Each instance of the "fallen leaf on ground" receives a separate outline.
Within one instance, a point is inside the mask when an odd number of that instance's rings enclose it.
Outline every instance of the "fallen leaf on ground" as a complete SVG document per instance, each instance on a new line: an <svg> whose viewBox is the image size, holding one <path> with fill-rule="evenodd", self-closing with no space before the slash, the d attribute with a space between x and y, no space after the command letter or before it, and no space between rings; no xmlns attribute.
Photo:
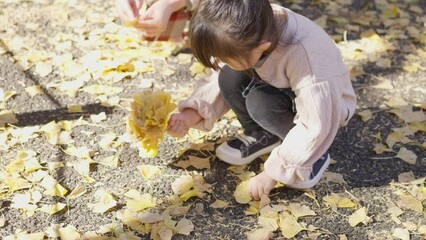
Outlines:
<svg viewBox="0 0 426 240"><path fill-rule="evenodd" d="M361 223L366 224L371 220L371 218L367 216L366 208L364 206L356 211L350 216L349 217L349 222L352 227L354 227Z"/></svg>
<svg viewBox="0 0 426 240"><path fill-rule="evenodd" d="M279 225L282 233L284 237L288 238L292 238L296 236L297 234L306 229L301 225L300 225L294 217L288 213L284 211L279 216Z"/></svg>
<svg viewBox="0 0 426 240"><path fill-rule="evenodd" d="M98 213L103 213L115 207L117 203L113 196L109 193L103 189L98 189L94 194L94 200L93 202L88 204L88 208L92 210L93 212Z"/></svg>

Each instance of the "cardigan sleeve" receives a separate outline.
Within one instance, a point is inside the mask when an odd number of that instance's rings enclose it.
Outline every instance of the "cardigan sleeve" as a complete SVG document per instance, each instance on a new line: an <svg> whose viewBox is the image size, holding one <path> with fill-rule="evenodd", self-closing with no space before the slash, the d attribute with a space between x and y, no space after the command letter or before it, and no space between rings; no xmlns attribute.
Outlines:
<svg viewBox="0 0 426 240"><path fill-rule="evenodd" d="M327 150L330 146L336 134L339 127L340 115L340 107L339 99L333 95L333 88L328 81L324 81L301 88L295 100L298 112L294 121L295 125L289 132L283 141L282 144L274 149L265 163L265 170L268 175L274 179L285 184L291 184L300 181L308 180L311 172L313 163L319 159Z"/></svg>
<svg viewBox="0 0 426 240"><path fill-rule="evenodd" d="M192 94L189 98L178 103L179 112L186 108L191 108L197 110L198 114L204 118L193 127L205 131L211 130L215 122L219 118L229 110L229 108L225 102L221 94L218 82L219 71L209 70L210 71L207 76L201 79L197 82L194 90Z"/></svg>

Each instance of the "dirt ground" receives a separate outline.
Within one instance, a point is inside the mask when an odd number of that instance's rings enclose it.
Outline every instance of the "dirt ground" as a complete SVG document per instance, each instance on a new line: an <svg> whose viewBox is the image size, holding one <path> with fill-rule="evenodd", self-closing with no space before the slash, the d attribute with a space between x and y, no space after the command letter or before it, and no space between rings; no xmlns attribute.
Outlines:
<svg viewBox="0 0 426 240"><path fill-rule="evenodd" d="M0 0L0 90L16 93L6 101L0 100L0 110L11 110L19 121L0 129L0 237L14 239L20 234L42 232L45 238L52 237L52 226L72 226L81 238L94 239L143 239L156 238L152 233L156 227L144 234L128 227L119 216L120 211L126 209L126 192L133 189L156 198L156 210L161 213L170 206L170 196L175 195L171 185L181 177L190 174L203 176L211 188L202 198L194 197L180 205L189 208L188 212L171 217L176 221L186 217L195 226L188 235L174 233L173 239L247 239L251 230L261 228L259 221L260 214L246 215L249 205L236 202L233 192L241 180L229 170L230 166L216 159L212 150L180 152L201 137L217 147L218 140L236 133L239 128L231 114L221 118L212 131L200 136L176 139L166 135L159 147L159 155L152 158L140 157L136 145L125 141L115 147L103 148L100 143L107 133L114 133L118 137L126 133L126 117L129 113L128 106L133 94L147 88L167 91L176 102L188 95L198 75L194 77L194 60L190 54L176 53L176 45L139 42L136 31L121 26L112 1ZM420 0L400 1L396 0L358 1L279 1L285 6L321 23L326 23L325 29L336 41L344 53L349 53L354 43L360 44L355 52L366 56L353 55L344 57L354 72L353 84L358 96L357 113L345 128L340 130L329 152L334 162L321 182L310 191L304 192L281 187L274 189L270 197L270 206L289 206L292 202L308 206L316 215L296 219L305 228L293 238L298 239L426 239L426 191L424 178L426 174L426 136L425 132L426 74L425 2ZM40 165L69 192L63 196L50 196L43 194L41 200L32 204L39 208L45 204L64 203L67 207L51 215L39 210L26 219L23 215L25 210L16 206L20 194L46 190L33 182L30 187L13 191L5 168L18 157L18 151L33 150ZM31 127L41 127L53 121L71 121L75 123L80 119L88 121L69 130L74 146L92 150L89 176L91 180L82 176L74 165L76 157L65 152L69 144L52 144L43 132L36 132L25 141L11 134L11 128L29 132ZM117 203L104 213L94 212L89 206L96 201L95 194L100 188L110 192ZM210 157L210 169L182 168L172 165L191 156ZM361 41L363 34L371 28L389 44L379 53L365 49L378 41L367 43ZM112 62L99 73L96 62L87 65L83 57L96 51ZM348 208L330 206L324 198L334 194L350 199L357 206ZM123 90L115 94L91 92L84 87L94 84L117 87ZM145 164L158 166L161 173L147 180L142 177L138 167ZM368 216L363 223L351 226L349 219L359 209L364 207ZM246 167L245 171L259 173L263 161L259 159ZM101 165L102 159L118 154L118 166ZM68 197L71 191L80 185L86 189L85 193L75 198ZM122 232L102 231L100 227L108 225L121 226ZM282 227L273 231L271 239L285 239ZM411 164L396 155L404 148L409 152ZM224 208L210 207L218 198L229 205ZM118 69L133 61L136 69L127 71ZM411 126L411 133L395 134L400 128ZM69 107L75 105L83 106L82 112L70 112ZM63 167L48 169L49 163L63 162ZM32 95L29 86L39 86L40 94ZM105 106L105 99L113 101L117 95L119 102ZM84 234L97 231L98 238L91 238ZM392 104L399 99L405 101L399 106ZM135 50L150 48L158 51L152 52ZM400 116L393 114L391 108L398 112L404 110ZM104 112L106 117L98 121L93 116L101 117ZM394 215L394 208L400 209L402 213ZM388 150L378 153L382 145ZM28 176L20 172L20 180ZM47 67L39 62L48 63L52 68ZM26 236L20 239L38 239Z"/></svg>

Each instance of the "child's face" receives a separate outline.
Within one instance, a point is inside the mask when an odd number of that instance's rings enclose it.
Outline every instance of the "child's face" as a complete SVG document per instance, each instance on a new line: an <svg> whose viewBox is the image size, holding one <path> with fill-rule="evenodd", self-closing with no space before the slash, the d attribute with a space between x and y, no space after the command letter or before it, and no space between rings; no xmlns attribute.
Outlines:
<svg viewBox="0 0 426 240"><path fill-rule="evenodd" d="M271 43L269 42L263 42L251 51L249 62L248 60L246 64L234 59L228 59L224 60L220 59L220 61L225 63L231 67L233 69L237 71L241 71L249 69L253 67L257 63L264 52L270 47Z"/></svg>

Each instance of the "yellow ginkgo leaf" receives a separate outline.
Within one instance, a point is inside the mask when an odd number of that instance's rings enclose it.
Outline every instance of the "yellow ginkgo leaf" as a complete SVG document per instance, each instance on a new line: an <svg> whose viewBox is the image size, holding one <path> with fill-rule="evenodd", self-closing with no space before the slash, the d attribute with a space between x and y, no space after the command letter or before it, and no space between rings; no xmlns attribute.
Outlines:
<svg viewBox="0 0 426 240"><path fill-rule="evenodd" d="M173 192L177 195L180 195L190 190L195 184L193 177L189 175L184 175L176 179L172 184L172 188Z"/></svg>
<svg viewBox="0 0 426 240"><path fill-rule="evenodd" d="M404 228L395 228L393 233L392 236L398 239L405 240L409 240L410 238L410 234L408 230Z"/></svg>
<svg viewBox="0 0 426 240"><path fill-rule="evenodd" d="M279 227L278 222L278 217L274 218L259 216L258 219L258 224L264 228L270 230L270 231L274 231L278 230Z"/></svg>
<svg viewBox="0 0 426 240"><path fill-rule="evenodd" d="M70 225L66 225L68 226L62 228L62 227L58 229L59 236L61 240L77 240L81 239L81 235L74 226Z"/></svg>
<svg viewBox="0 0 426 240"><path fill-rule="evenodd" d="M201 198L204 197L204 193L198 190L194 189L190 190L186 192L181 195L180 194L180 199L184 202L185 202L189 199L193 197L197 197Z"/></svg>
<svg viewBox="0 0 426 240"><path fill-rule="evenodd" d="M0 127L4 127L7 124L13 124L18 123L18 119L17 119L15 114L11 111L7 110L0 110Z"/></svg>
<svg viewBox="0 0 426 240"><path fill-rule="evenodd" d="M249 182L250 181L246 180L237 185L234 195L235 198L238 203L245 204L249 203L252 199L251 195L250 195L248 186Z"/></svg>
<svg viewBox="0 0 426 240"><path fill-rule="evenodd" d="M304 230L305 230L305 228L299 224L295 218L295 217L284 211L279 215L279 220L280 224L279 225L282 232L283 236L287 238L291 238L295 237L298 233Z"/></svg>
<svg viewBox="0 0 426 240"><path fill-rule="evenodd" d="M81 196L87 192L86 187L83 185L77 185L71 192L68 196L68 199L72 199L77 198Z"/></svg>
<svg viewBox="0 0 426 240"><path fill-rule="evenodd" d="M151 195L147 194L140 194L137 190L133 189L125 193L124 195L128 198L127 202L127 206L130 211L134 212L138 212L148 208L152 208L156 206L155 200Z"/></svg>
<svg viewBox="0 0 426 240"><path fill-rule="evenodd" d="M299 203L290 203L288 207L287 208L296 219L297 219L301 217L312 216L316 216L317 214L307 206Z"/></svg>
<svg viewBox="0 0 426 240"><path fill-rule="evenodd" d="M37 62L35 68L35 72L42 77L46 77L48 75L52 72L52 65L48 64L50 63L42 62Z"/></svg>
<svg viewBox="0 0 426 240"><path fill-rule="evenodd" d="M37 95L42 94L44 93L40 86L38 85L33 85L35 86L30 86L25 88L25 91L32 97L36 96Z"/></svg>
<svg viewBox="0 0 426 240"><path fill-rule="evenodd" d="M40 185L46 189L44 192L44 194L51 196L55 196L62 197L67 193L67 190L58 183L58 181L48 174L44 176L44 177L40 184Z"/></svg>
<svg viewBox="0 0 426 240"><path fill-rule="evenodd" d="M58 183L56 179L49 175L46 175L43 179L40 185L46 189L44 193L45 194L51 196L57 196L64 197L67 192L67 190Z"/></svg>
<svg viewBox="0 0 426 240"><path fill-rule="evenodd" d="M99 161L100 164L111 167L117 167L119 162L119 154L117 154L103 158Z"/></svg>
<svg viewBox="0 0 426 240"><path fill-rule="evenodd" d="M145 180L147 180L152 177L156 175L160 174L161 171L159 167L152 165L141 165L137 167L141 173Z"/></svg>
<svg viewBox="0 0 426 240"><path fill-rule="evenodd" d="M334 194L333 192L333 194L323 197L324 203L329 206L335 211L338 209L336 208L353 208L357 206L357 205L347 198L339 196L338 194Z"/></svg>
<svg viewBox="0 0 426 240"><path fill-rule="evenodd" d="M103 189L100 189L95 192L94 196L94 200L92 203L88 204L89 209L90 209L94 212L99 213L103 213L107 211L116 206L117 203L112 195Z"/></svg>
<svg viewBox="0 0 426 240"><path fill-rule="evenodd" d="M349 222L352 227L354 227L361 223L366 224L370 221L371 218L367 216L366 209L364 206L356 211L350 216L349 217Z"/></svg>
<svg viewBox="0 0 426 240"><path fill-rule="evenodd" d="M48 213L50 215L52 215L60 211L66 207L66 204L61 203L57 203L57 204L46 205L42 205L42 206L39 210L43 212Z"/></svg>
<svg viewBox="0 0 426 240"><path fill-rule="evenodd" d="M93 123L99 123L107 119L107 117L105 112L102 112L98 114L94 114L90 115L90 119L91 119Z"/></svg>
<svg viewBox="0 0 426 240"><path fill-rule="evenodd" d="M271 239L273 235L273 231L268 230L270 229L262 228L258 228L260 229L256 229L252 230L246 234L247 236L247 240L267 240Z"/></svg>
<svg viewBox="0 0 426 240"><path fill-rule="evenodd" d="M53 145L54 145L58 144L59 140L59 136L61 131L61 125L55 122L56 121L52 121L40 128L39 132L44 132L48 142Z"/></svg>
<svg viewBox="0 0 426 240"><path fill-rule="evenodd" d="M19 190L26 189L32 187L32 184L27 180L21 177L13 176L9 176L11 177L6 177L5 181L4 181L10 193L11 192L17 191Z"/></svg>
<svg viewBox="0 0 426 240"><path fill-rule="evenodd" d="M161 91L152 92L154 91L145 90L145 91L137 93L133 96L133 101L131 105L131 111L128 117L128 128L131 134L138 139L146 157L152 157L157 155L157 151L158 142L164 138L164 134L167 128L168 121L171 113L177 106L171 102L171 97L168 93Z"/></svg>
<svg viewBox="0 0 426 240"><path fill-rule="evenodd" d="M361 117L364 122L366 122L371 119L373 114L371 110L365 110L357 113L360 117L361 115Z"/></svg>
<svg viewBox="0 0 426 240"><path fill-rule="evenodd" d="M225 208L229 206L229 203L225 201L217 199L217 200L209 206L212 208Z"/></svg>

